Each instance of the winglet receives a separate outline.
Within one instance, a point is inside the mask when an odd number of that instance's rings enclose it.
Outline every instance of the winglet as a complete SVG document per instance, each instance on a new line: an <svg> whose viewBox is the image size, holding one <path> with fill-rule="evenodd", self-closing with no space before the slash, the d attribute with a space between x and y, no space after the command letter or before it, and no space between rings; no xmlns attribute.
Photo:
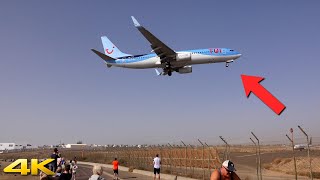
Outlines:
<svg viewBox="0 0 320 180"><path fill-rule="evenodd" d="M133 17L135 16L131 16L133 22L135 26L136 27L140 27L141 26L138 21Z"/></svg>
<svg viewBox="0 0 320 180"><path fill-rule="evenodd" d="M156 69L155 69L157 76L161 75L161 73Z"/></svg>

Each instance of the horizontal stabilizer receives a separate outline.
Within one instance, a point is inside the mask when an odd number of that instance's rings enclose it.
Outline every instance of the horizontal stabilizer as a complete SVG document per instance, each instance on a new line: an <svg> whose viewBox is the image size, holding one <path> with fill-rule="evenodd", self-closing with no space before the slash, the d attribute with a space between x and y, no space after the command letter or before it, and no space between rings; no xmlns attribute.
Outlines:
<svg viewBox="0 0 320 180"><path fill-rule="evenodd" d="M101 58L106 61L112 60L116 60L115 59L104 54L94 49L90 49Z"/></svg>

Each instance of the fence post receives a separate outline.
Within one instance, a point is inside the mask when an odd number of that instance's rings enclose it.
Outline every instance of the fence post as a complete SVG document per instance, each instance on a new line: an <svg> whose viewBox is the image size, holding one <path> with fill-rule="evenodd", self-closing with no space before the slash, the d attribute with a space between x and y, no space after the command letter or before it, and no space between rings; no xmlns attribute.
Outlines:
<svg viewBox="0 0 320 180"><path fill-rule="evenodd" d="M211 154L209 145L206 143L204 144L207 146L208 150L208 168L209 178L211 176L210 165L210 156Z"/></svg>
<svg viewBox="0 0 320 180"><path fill-rule="evenodd" d="M306 137L307 139L307 150L309 162L310 174L311 180L313 180L312 166L311 161L310 153L309 140L308 134L306 134L304 130L299 126L298 127L303 133Z"/></svg>
<svg viewBox="0 0 320 180"><path fill-rule="evenodd" d="M182 156L183 152L181 149L181 147L184 147L181 145L178 146L179 158L179 162L180 172L177 174L181 174L182 176L183 172L182 167L183 169L182 162L182 158L183 154Z"/></svg>
<svg viewBox="0 0 320 180"><path fill-rule="evenodd" d="M255 145L256 153L256 167L257 173L256 171L257 175L257 179L259 180L259 171L258 158L258 154L257 145L252 139L251 137L250 139L253 143Z"/></svg>
<svg viewBox="0 0 320 180"><path fill-rule="evenodd" d="M187 178L187 148L186 144L182 141L181 141L185 148L185 175Z"/></svg>
<svg viewBox="0 0 320 180"><path fill-rule="evenodd" d="M128 151L128 157L129 169L132 165L131 158L131 154L130 154L132 150L131 147L127 147L131 150Z"/></svg>
<svg viewBox="0 0 320 180"><path fill-rule="evenodd" d="M294 148L293 135L293 130L291 127L290 131L292 135L292 139L290 139L290 138L286 133L287 138L288 138L292 145L292 151L294 164L295 178L297 180L297 176L296 161L294 152Z"/></svg>
<svg viewBox="0 0 320 180"><path fill-rule="evenodd" d="M137 147L136 152L136 168L138 169L139 168L140 160L139 147Z"/></svg>
<svg viewBox="0 0 320 180"><path fill-rule="evenodd" d="M261 160L260 147L259 139L257 137L252 131L251 133L255 138L257 140L258 148L258 160L259 168L260 176L260 180L262 180L261 164Z"/></svg>
<svg viewBox="0 0 320 180"><path fill-rule="evenodd" d="M203 180L205 179L205 175L204 164L204 145L198 138L198 140L202 146L202 164L203 176Z"/></svg>
<svg viewBox="0 0 320 180"><path fill-rule="evenodd" d="M141 153L141 146L138 151L139 156L138 154L139 163L138 167L140 168L142 163L142 159L141 156L142 158Z"/></svg>
<svg viewBox="0 0 320 180"><path fill-rule="evenodd" d="M230 148L230 147L226 140L223 140L225 139L221 136L219 136L220 138L226 145L224 153L224 160L226 160L230 158L229 154Z"/></svg>
<svg viewBox="0 0 320 180"><path fill-rule="evenodd" d="M168 143L169 147L169 152L170 166L170 174L172 174L172 148L171 150L172 147L170 143Z"/></svg>
<svg viewBox="0 0 320 180"><path fill-rule="evenodd" d="M193 152L194 151L194 147L193 146L189 144L189 145L192 149L191 150L191 158L193 159L190 160L191 164L190 169L191 167L192 165L192 179L194 176L194 159L192 151Z"/></svg>
<svg viewBox="0 0 320 180"><path fill-rule="evenodd" d="M158 145L160 153L161 163L163 165L164 165L163 161L164 163L164 157L162 155L162 147L159 143Z"/></svg>
<svg viewBox="0 0 320 180"><path fill-rule="evenodd" d="M148 150L148 147L144 147L143 145L142 149L143 147L143 166L145 171L147 168L147 162L146 157L147 155L146 154Z"/></svg>

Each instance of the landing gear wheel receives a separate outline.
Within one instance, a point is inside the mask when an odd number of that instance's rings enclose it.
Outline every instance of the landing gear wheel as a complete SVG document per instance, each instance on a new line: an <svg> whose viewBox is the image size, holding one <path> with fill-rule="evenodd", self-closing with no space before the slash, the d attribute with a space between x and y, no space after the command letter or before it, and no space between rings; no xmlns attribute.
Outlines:
<svg viewBox="0 0 320 180"><path fill-rule="evenodd" d="M229 67L229 63L225 63L227 64L224 66Z"/></svg>
<svg viewBox="0 0 320 180"><path fill-rule="evenodd" d="M172 75L172 71L168 71L168 76L171 76Z"/></svg>
<svg viewBox="0 0 320 180"><path fill-rule="evenodd" d="M165 64L166 68L170 68L171 66L172 65L168 62Z"/></svg>

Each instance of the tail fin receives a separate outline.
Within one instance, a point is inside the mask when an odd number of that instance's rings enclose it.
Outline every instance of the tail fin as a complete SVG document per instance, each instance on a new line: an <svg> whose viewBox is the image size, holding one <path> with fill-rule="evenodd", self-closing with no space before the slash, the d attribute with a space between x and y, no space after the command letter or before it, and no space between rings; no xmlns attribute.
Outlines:
<svg viewBox="0 0 320 180"><path fill-rule="evenodd" d="M101 38L104 49L104 51L106 55L116 59L116 58L128 56L132 56L129 54L127 54L120 51L106 36L102 36Z"/></svg>

